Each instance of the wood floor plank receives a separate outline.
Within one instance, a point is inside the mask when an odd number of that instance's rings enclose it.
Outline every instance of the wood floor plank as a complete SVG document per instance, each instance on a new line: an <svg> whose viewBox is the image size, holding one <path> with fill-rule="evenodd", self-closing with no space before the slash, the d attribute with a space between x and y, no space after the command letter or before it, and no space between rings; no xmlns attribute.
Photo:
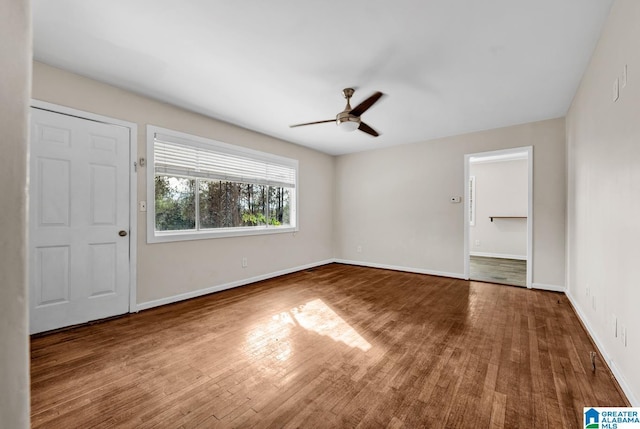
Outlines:
<svg viewBox="0 0 640 429"><path fill-rule="evenodd" d="M32 427L159 428L363 428L580 427L582 406L626 406L627 401L599 356L596 373L591 371L589 352L596 350L566 298L561 294L477 282L337 264L329 265L71 330L31 338Z"/></svg>
<svg viewBox="0 0 640 429"><path fill-rule="evenodd" d="M492 429L502 429L509 426L505 426L505 416L507 397L504 393L495 392L494 396L494 400L491 413L490 423L489 427ZM516 425L511 427L517 427Z"/></svg>

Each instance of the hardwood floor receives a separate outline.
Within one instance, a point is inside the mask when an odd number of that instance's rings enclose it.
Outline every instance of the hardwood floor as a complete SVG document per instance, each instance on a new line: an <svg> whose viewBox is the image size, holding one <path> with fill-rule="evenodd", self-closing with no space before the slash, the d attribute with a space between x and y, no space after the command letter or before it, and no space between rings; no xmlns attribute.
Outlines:
<svg viewBox="0 0 640 429"><path fill-rule="evenodd" d="M31 339L32 424L34 428L229 428L233 427L286 428L487 428L582 427L582 406L626 406L627 402L600 359L593 374L588 352L595 349L563 294L368 268L333 264L100 323Z"/></svg>
<svg viewBox="0 0 640 429"><path fill-rule="evenodd" d="M473 256L470 256L470 278L474 280L500 284L504 284L516 286L526 286L526 279L527 261L523 260Z"/></svg>

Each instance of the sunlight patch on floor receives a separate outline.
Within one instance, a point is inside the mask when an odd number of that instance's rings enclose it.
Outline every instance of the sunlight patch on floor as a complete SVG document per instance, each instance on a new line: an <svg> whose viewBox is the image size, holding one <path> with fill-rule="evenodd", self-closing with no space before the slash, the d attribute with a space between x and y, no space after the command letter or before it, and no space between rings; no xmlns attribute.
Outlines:
<svg viewBox="0 0 640 429"><path fill-rule="evenodd" d="M273 315L269 321L255 325L246 336L247 343L246 352L256 355L271 356L274 360L283 362L292 357L295 344L292 338L292 331L296 326L342 343L353 348L358 348L365 352L371 349L371 344L358 334L355 330L320 299L316 299L295 307L290 310Z"/></svg>
<svg viewBox="0 0 640 429"><path fill-rule="evenodd" d="M320 299L315 299L293 309L290 312L301 327L324 336L328 336L335 341L341 342L351 347L356 347L365 352L371 348L371 344L362 337L346 322L332 310Z"/></svg>
<svg viewBox="0 0 640 429"><path fill-rule="evenodd" d="M287 360L292 356L293 350L290 337L291 329L295 324L292 318L286 311L275 315L267 323L260 323L253 326L247 335L246 341L247 345L245 351L246 353L263 357L271 356L274 360L283 362Z"/></svg>

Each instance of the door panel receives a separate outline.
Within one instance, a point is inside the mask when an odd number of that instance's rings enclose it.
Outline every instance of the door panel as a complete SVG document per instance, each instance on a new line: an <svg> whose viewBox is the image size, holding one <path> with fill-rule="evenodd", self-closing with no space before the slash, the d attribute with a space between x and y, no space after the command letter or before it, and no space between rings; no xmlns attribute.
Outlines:
<svg viewBox="0 0 640 429"><path fill-rule="evenodd" d="M38 205L41 206L39 227L56 226L69 226L70 212L70 162L65 160L56 159L40 158L38 164L39 185L41 190L39 194L40 200Z"/></svg>
<svg viewBox="0 0 640 429"><path fill-rule="evenodd" d="M115 225L116 221L117 197L117 172L115 167L111 166L94 164L90 166L91 171L90 204L92 225Z"/></svg>
<svg viewBox="0 0 640 429"><path fill-rule="evenodd" d="M68 303L69 299L69 267L70 263L69 250L69 246L54 246L50 247L39 247L36 251L36 261L35 265L36 275L34 279L35 283L35 302L38 307L42 306L55 304Z"/></svg>
<svg viewBox="0 0 640 429"><path fill-rule="evenodd" d="M89 246L90 251L89 254L90 282L90 297L94 297L109 294L114 294L117 292L115 272L116 272L117 254L117 249L114 243L94 243Z"/></svg>
<svg viewBox="0 0 640 429"><path fill-rule="evenodd" d="M86 322L127 312L129 307L129 235L122 237L117 233L121 230L129 232L129 129L122 127L32 108L31 113L30 234L30 286L31 332L35 333Z"/></svg>

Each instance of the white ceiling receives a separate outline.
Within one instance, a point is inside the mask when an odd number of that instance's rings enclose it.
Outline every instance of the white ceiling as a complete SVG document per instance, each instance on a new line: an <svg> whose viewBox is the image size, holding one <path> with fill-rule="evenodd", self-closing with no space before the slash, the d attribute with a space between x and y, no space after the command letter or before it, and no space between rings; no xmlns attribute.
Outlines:
<svg viewBox="0 0 640 429"><path fill-rule="evenodd" d="M341 154L563 116L568 108L597 41L613 0L360 0L342 1L244 0L240 1L194 0L33 0L34 54L37 60L272 136L332 154ZM332 123L289 129L289 124L334 118L345 106L340 90L349 86L356 88L352 107L378 89L387 95L361 117L364 121L382 134L377 139L359 131L344 133Z"/></svg>

